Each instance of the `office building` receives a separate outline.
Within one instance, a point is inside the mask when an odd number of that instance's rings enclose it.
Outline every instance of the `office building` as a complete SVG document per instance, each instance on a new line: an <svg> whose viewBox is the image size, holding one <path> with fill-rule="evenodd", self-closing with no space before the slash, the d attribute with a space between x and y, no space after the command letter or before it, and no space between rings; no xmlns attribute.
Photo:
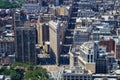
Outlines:
<svg viewBox="0 0 120 80"><path fill-rule="evenodd" d="M107 49L105 50L108 52L115 51L113 52L117 51L114 49L116 48L115 41L112 39L103 39L99 41L99 45L102 46L100 45L105 46L106 46Z"/></svg>
<svg viewBox="0 0 120 80"><path fill-rule="evenodd" d="M14 28L17 27L23 26L23 23L20 19L20 13L18 12L19 13L15 13L14 16Z"/></svg>
<svg viewBox="0 0 120 80"><path fill-rule="evenodd" d="M15 51L14 46L14 38L12 37L2 37L4 38L0 38L0 55L1 53L4 54L9 55L14 54Z"/></svg>
<svg viewBox="0 0 120 80"><path fill-rule="evenodd" d="M33 27L17 27L15 30L15 53L16 61L26 63L26 62L30 62L34 64L36 64L36 52L35 54L36 50L35 52L36 48L35 50L36 38L36 29Z"/></svg>
<svg viewBox="0 0 120 80"><path fill-rule="evenodd" d="M96 72L94 73L99 74L107 74L108 72L108 61L105 55L106 54L101 53L99 57L96 61Z"/></svg>
<svg viewBox="0 0 120 80"><path fill-rule="evenodd" d="M87 70L91 71L93 74L95 71L95 63L97 56L98 47L97 43L90 41L89 42L85 42L80 46L81 45L76 45L72 47L71 51L69 52L70 58L70 67L78 66L82 67Z"/></svg>
<svg viewBox="0 0 120 80"><path fill-rule="evenodd" d="M96 15L98 14L90 9L88 10L78 10L78 16L81 17L92 17Z"/></svg>
<svg viewBox="0 0 120 80"><path fill-rule="evenodd" d="M49 30L50 34L49 32L50 36L49 35L50 39L50 52L51 58L53 63L59 64L60 50L60 25L59 21L54 22L56 21L50 21L49 24Z"/></svg>
<svg viewBox="0 0 120 80"><path fill-rule="evenodd" d="M99 23L101 24L97 23L99 24L93 24L93 30L91 36L92 39L95 40L99 40L104 37L109 36L111 35L110 28L109 29L109 24L107 23Z"/></svg>
<svg viewBox="0 0 120 80"><path fill-rule="evenodd" d="M49 25L44 23L45 24L39 23L37 26L38 39L38 42L40 45L44 45L46 41L49 41Z"/></svg>
<svg viewBox="0 0 120 80"><path fill-rule="evenodd" d="M73 44L76 45L81 45L81 44L90 40L89 37L89 33L87 32L83 32L80 30L76 30L74 33Z"/></svg>

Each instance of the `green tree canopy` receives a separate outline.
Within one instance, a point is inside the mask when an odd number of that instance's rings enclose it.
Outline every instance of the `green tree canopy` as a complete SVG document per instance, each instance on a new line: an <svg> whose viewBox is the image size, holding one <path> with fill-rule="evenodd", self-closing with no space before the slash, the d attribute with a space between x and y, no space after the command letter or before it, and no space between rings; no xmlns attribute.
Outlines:
<svg viewBox="0 0 120 80"><path fill-rule="evenodd" d="M25 73L24 80L49 80L48 76L47 75L47 70L42 68L43 67L37 67L33 70L30 70Z"/></svg>
<svg viewBox="0 0 120 80"><path fill-rule="evenodd" d="M0 70L0 75L10 75L12 80L50 80L48 77L47 72L48 74L47 70L41 67L36 67L34 66L30 63L22 63L16 62L12 64L11 64L10 68L4 67L3 66ZM29 68L27 70L21 69L21 67ZM15 67L20 66L17 68Z"/></svg>
<svg viewBox="0 0 120 80"><path fill-rule="evenodd" d="M16 8L21 6L24 2L23 0L22 0L18 2L14 2L12 3L6 0L0 0L0 8Z"/></svg>

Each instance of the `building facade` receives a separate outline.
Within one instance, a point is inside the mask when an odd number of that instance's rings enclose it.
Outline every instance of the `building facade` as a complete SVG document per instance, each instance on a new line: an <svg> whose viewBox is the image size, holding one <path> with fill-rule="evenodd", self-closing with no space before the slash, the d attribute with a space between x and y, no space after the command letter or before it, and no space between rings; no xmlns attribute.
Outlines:
<svg viewBox="0 0 120 80"><path fill-rule="evenodd" d="M92 74L88 73L87 71L81 68L76 67L73 69L69 70L65 70L63 74L62 75L62 80L92 80Z"/></svg>
<svg viewBox="0 0 120 80"><path fill-rule="evenodd" d="M50 37L49 35L50 39L50 52L51 58L53 62L53 63L58 64L59 64L60 50L60 26L59 22L50 21L49 24Z"/></svg>
<svg viewBox="0 0 120 80"><path fill-rule="evenodd" d="M15 49L14 48L14 38L12 37L3 37L5 38L0 38L0 53L6 53L4 54L9 55L14 54Z"/></svg>
<svg viewBox="0 0 120 80"><path fill-rule="evenodd" d="M36 38L36 29L32 27L18 27L17 29L16 27L15 34L15 50L16 52L15 53L16 61L21 62L25 62L23 63L30 62L34 64L36 64L36 52L35 54L36 50L35 52L36 48L35 50Z"/></svg>
<svg viewBox="0 0 120 80"><path fill-rule="evenodd" d="M39 23L38 25L37 23L37 27L38 39L38 43L42 45L44 45L46 41L49 41L49 26L46 24Z"/></svg>

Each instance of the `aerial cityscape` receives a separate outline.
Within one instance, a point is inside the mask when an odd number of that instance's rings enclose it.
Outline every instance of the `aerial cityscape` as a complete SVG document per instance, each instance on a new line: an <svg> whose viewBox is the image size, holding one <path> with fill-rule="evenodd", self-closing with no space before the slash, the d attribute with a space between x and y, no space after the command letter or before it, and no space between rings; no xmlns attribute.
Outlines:
<svg viewBox="0 0 120 80"><path fill-rule="evenodd" d="M120 80L120 0L0 0L0 80Z"/></svg>

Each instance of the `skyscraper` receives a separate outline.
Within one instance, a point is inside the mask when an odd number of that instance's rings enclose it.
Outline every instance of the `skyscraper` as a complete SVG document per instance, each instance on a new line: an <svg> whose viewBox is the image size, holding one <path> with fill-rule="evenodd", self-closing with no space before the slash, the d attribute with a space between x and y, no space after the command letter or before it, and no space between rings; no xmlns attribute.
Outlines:
<svg viewBox="0 0 120 80"><path fill-rule="evenodd" d="M51 21L49 23L49 27L50 37L49 35L50 39L50 53L52 61L53 62L57 64L59 64L60 52L60 23L56 21L57 22Z"/></svg>
<svg viewBox="0 0 120 80"><path fill-rule="evenodd" d="M38 43L42 45L45 45L43 44L47 41L49 41L49 26L45 24L40 23L40 25L37 25L37 29L38 37Z"/></svg>
<svg viewBox="0 0 120 80"><path fill-rule="evenodd" d="M33 27L17 27L15 30L15 48L16 54L15 52L16 60L16 61L21 62L25 62L23 63L30 62L34 64L36 64L36 52L35 54L36 50L35 52L36 37L36 29Z"/></svg>

